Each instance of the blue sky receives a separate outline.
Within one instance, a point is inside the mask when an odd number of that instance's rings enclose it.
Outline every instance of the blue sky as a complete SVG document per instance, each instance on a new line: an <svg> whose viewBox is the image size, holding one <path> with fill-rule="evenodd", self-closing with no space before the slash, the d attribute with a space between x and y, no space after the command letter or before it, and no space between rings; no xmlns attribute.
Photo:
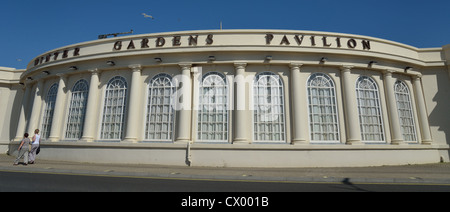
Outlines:
<svg viewBox="0 0 450 212"><path fill-rule="evenodd" d="M35 57L47 51L67 45L97 39L98 34L104 34L134 30L134 34L191 30L218 29L222 20L224 29L280 29L324 31L365 35L399 42L421 48L440 47L450 43L450 0L430 0L424 1L408 0L270 0L228 0L224 1L202 0L170 0L166 1L142 0L20 0L3 0L0 4L0 66L19 68L24 68ZM155 19L144 18L141 13L152 15Z"/></svg>

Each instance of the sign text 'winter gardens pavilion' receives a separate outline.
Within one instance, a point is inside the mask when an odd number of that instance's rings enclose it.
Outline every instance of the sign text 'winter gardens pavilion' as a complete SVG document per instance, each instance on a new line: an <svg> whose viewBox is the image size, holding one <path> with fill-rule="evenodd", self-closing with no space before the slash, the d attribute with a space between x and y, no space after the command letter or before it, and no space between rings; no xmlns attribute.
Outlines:
<svg viewBox="0 0 450 212"><path fill-rule="evenodd" d="M158 37L145 37L137 39L128 39L118 40L110 44L111 46L108 51L120 51L133 50L170 47L184 47L207 46L212 46L217 44L218 46L249 45L254 45L252 44L241 44L242 40L234 36L223 41L221 40L226 34L217 35L213 34L202 35L196 34L191 34L189 35L157 36ZM275 46L288 46L309 47L332 48L341 48L365 50L370 50L371 48L370 40L365 39L351 38L336 36L293 34L288 35L265 33L267 34L261 34L261 39L256 41L258 45ZM49 62L67 58L81 56L83 53L83 46L74 48L58 50L46 55L38 57L34 61L34 66Z"/></svg>

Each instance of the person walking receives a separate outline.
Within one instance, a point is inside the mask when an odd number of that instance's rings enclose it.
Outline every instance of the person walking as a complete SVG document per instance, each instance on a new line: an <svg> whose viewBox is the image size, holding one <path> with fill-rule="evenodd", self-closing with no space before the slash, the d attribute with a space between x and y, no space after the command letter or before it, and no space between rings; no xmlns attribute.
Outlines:
<svg viewBox="0 0 450 212"><path fill-rule="evenodd" d="M18 149L19 151L18 156L14 162L13 166L14 165L18 165L19 164L19 160L23 157L24 157L24 164L22 165L27 165L28 161L29 146L31 143L30 139L28 138L29 134L25 132L24 137L21 142Z"/></svg>
<svg viewBox="0 0 450 212"><path fill-rule="evenodd" d="M33 164L35 163L36 153L37 155L36 151L38 150L40 143L40 138L39 129L36 129L34 133L35 133L32 139L32 144L31 149L29 153L29 164Z"/></svg>

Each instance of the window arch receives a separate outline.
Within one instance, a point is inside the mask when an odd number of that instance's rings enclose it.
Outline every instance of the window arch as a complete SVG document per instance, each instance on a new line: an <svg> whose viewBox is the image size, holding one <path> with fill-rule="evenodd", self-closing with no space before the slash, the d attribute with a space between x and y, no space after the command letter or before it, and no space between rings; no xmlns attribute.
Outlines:
<svg viewBox="0 0 450 212"><path fill-rule="evenodd" d="M77 81L73 87L72 91L72 95L70 103L68 118L67 120L66 133L65 137L68 139L78 139L82 136L85 117L86 107L88 99L89 86L86 80L82 79L82 80Z"/></svg>
<svg viewBox="0 0 450 212"><path fill-rule="evenodd" d="M308 101L309 109L309 113L310 133L312 141L339 141L339 135L338 120L336 100L335 89L334 84L332 80L328 75L321 73L313 73L309 78L307 82Z"/></svg>
<svg viewBox="0 0 450 212"><path fill-rule="evenodd" d="M370 142L384 141L383 125L379 93L377 85L374 80L370 77L362 76L357 79L356 87L358 107L359 117L360 122L361 136L363 141L372 141Z"/></svg>
<svg viewBox="0 0 450 212"><path fill-rule="evenodd" d="M285 141L285 128L284 105L284 90L281 78L277 75L271 72L262 72L254 77L253 94L254 99L253 103L254 109L253 119L254 125L254 141Z"/></svg>
<svg viewBox="0 0 450 212"><path fill-rule="evenodd" d="M41 133L42 138L48 138L50 134L52 123L53 115L55 107L56 100L58 88L59 83L54 83L50 88L48 92L45 100L46 104L44 112L43 120L41 130L42 128Z"/></svg>
<svg viewBox="0 0 450 212"><path fill-rule="evenodd" d="M218 72L210 72L203 75L199 88L199 103L197 135L198 140L203 141L228 141L228 122L229 118L228 101L228 88L226 79L224 75Z"/></svg>
<svg viewBox="0 0 450 212"><path fill-rule="evenodd" d="M157 75L152 78L149 84L148 91L148 97L146 123L145 139L151 140L168 141L173 141L174 115L174 111L173 104L172 95L175 90L172 81L172 77L167 74L163 73Z"/></svg>
<svg viewBox="0 0 450 212"><path fill-rule="evenodd" d="M125 78L120 76L116 76L109 81L107 85L105 96L103 115L101 131L101 139L122 139L125 117L126 106L127 88L127 84Z"/></svg>
<svg viewBox="0 0 450 212"><path fill-rule="evenodd" d="M413 116L412 106L410 97L410 93L408 87L405 82L401 81L397 81L394 85L394 89L396 100L399 118L400 125L402 132L404 141L416 142L417 140L416 135L415 124Z"/></svg>

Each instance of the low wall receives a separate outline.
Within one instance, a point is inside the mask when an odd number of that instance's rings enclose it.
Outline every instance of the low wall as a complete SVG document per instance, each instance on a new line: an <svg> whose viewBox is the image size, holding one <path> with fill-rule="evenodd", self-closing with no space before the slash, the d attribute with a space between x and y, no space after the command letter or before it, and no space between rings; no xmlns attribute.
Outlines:
<svg viewBox="0 0 450 212"><path fill-rule="evenodd" d="M182 166L237 167L351 167L419 164L445 162L449 161L447 145L359 145L319 145L257 144L200 144L174 143L120 143L92 142L88 143L78 142L43 143L38 159L96 163L137 164L171 165ZM10 144L10 153L17 154L16 147Z"/></svg>

